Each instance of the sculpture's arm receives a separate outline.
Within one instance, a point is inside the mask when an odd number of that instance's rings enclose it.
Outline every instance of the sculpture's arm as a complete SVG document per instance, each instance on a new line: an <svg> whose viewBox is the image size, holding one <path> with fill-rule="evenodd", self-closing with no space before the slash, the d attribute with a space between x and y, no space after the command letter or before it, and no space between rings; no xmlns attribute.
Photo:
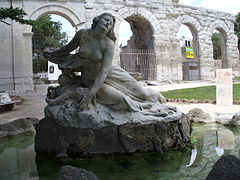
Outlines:
<svg viewBox="0 0 240 180"><path fill-rule="evenodd" d="M100 71L99 71L97 76L87 95L83 98L80 104L80 108L83 109L91 102L93 98L96 94L99 89L100 89L106 78L110 70L114 53L114 45L113 41L109 40L107 43L104 53L104 54L101 66Z"/></svg>
<svg viewBox="0 0 240 180"><path fill-rule="evenodd" d="M48 52L45 51L45 53L44 51L45 55L49 55L47 54L49 53L50 56L53 56L58 57L68 55L69 53L77 48L78 48L80 40L81 34L82 34L82 30L78 31L70 42L59 49L53 52Z"/></svg>

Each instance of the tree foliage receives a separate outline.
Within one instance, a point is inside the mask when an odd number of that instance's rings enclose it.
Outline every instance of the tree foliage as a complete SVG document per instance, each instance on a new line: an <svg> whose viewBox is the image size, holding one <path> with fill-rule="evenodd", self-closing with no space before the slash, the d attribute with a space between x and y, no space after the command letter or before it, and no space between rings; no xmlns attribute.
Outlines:
<svg viewBox="0 0 240 180"><path fill-rule="evenodd" d="M23 9L19 7L13 8L12 4L12 0L9 0L10 4L9 8L0 7L0 22L10 25L9 23L5 21L8 18L19 23L24 24L32 25L34 34L32 39L33 47L33 69L34 73L35 73L43 71L47 71L48 65L47 61L43 56L43 49L49 46L58 48L59 47L60 47L67 42L66 32L61 32L61 23L59 22L55 22L51 21L51 17L48 15L40 17L38 20L28 20L24 19L24 16L27 15Z"/></svg>
<svg viewBox="0 0 240 180"><path fill-rule="evenodd" d="M35 22L33 26L33 30L34 34L32 39L33 49L33 69L34 73L40 72L43 71L47 72L47 61L43 56L43 52L46 47L55 47L57 48L63 46L67 41L66 33L65 32L61 32L61 25L63 25L59 22L55 22L51 21L51 19L50 15L46 15L41 17Z"/></svg>
<svg viewBox="0 0 240 180"><path fill-rule="evenodd" d="M240 54L240 14L239 12L236 16L236 20L234 25L234 29L235 33L238 37L238 49Z"/></svg>
<svg viewBox="0 0 240 180"><path fill-rule="evenodd" d="M221 45L221 37L219 33L215 32L211 35L213 36L211 38L213 45L213 58L216 59L220 59L222 58Z"/></svg>
<svg viewBox="0 0 240 180"><path fill-rule="evenodd" d="M234 25L234 29L235 33L238 37L239 39L240 37L240 14L239 12L236 16L236 20Z"/></svg>
<svg viewBox="0 0 240 180"><path fill-rule="evenodd" d="M11 6L9 8L5 8L1 7L0 10L0 22L10 25L10 24L5 21L7 18L11 18L10 19L20 23L22 24L26 24L33 25L34 23L34 21L32 20L28 20L24 19L25 14L26 15L25 11L21 8L19 7L13 8L12 3L10 0Z"/></svg>

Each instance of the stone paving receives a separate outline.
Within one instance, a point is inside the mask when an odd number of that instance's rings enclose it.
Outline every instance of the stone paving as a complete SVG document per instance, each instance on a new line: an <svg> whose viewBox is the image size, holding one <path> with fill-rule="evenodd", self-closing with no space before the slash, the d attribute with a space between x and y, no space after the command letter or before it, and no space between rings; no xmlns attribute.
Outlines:
<svg viewBox="0 0 240 180"><path fill-rule="evenodd" d="M0 114L0 124L3 123L10 122L16 119L30 117L34 117L40 119L44 118L44 108L46 105L45 98L47 87L49 85L38 85L37 87L36 85L36 90L34 92L30 92L26 94L21 94L21 96L25 99L22 105L15 105L12 111L5 112ZM180 110L185 113L188 113L189 110L195 108L199 108L213 116L213 115L220 114L228 114L230 115L240 111L240 105L222 106L221 106L214 104L200 103L196 104L190 103L168 103L168 104L176 106ZM164 91L176 89L188 88L205 86L209 85L213 85L216 83L212 82L208 82L210 81L204 82L199 81L195 82L183 82L176 84L175 83L155 86L149 86L150 88L155 89L160 91Z"/></svg>
<svg viewBox="0 0 240 180"><path fill-rule="evenodd" d="M27 93L25 94L20 94L20 96L24 98L24 100L22 104L18 105L14 105L14 107L12 111L8 111L0 113L0 124L3 123L11 122L12 121L20 118L33 117L40 119L42 119L44 116L44 108L46 105L45 98L47 87L46 85L41 85L36 88L36 91Z"/></svg>

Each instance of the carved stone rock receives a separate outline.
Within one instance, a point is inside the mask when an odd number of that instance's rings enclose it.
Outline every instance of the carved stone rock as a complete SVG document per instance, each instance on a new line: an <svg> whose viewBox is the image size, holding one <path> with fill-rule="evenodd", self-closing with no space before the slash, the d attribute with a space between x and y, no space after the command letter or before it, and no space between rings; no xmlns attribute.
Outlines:
<svg viewBox="0 0 240 180"><path fill-rule="evenodd" d="M159 152L166 151L172 149L184 147L189 140L189 138L191 131L191 124L188 118L184 115L176 120L172 121L160 120L156 116L154 119L136 122L125 122L121 124L105 123L100 122L101 126L93 128L71 127L62 126L54 121L53 119L47 118L42 119L36 128L35 149L37 153L53 153L60 157L80 157L104 154L110 154L117 153L122 154L127 153L156 151Z"/></svg>
<svg viewBox="0 0 240 180"><path fill-rule="evenodd" d="M239 126L240 124L240 112L238 112L234 114L229 124L232 125Z"/></svg>
<svg viewBox="0 0 240 180"><path fill-rule="evenodd" d="M35 125L40 121L36 118L21 118L8 123L0 124L0 137L14 136L16 135L32 132L36 131L35 130Z"/></svg>
<svg viewBox="0 0 240 180"><path fill-rule="evenodd" d="M99 180L97 176L91 172L87 171L83 169L74 167L69 165L67 165L62 167L59 173L59 180L74 180L72 179L77 180Z"/></svg>
<svg viewBox="0 0 240 180"><path fill-rule="evenodd" d="M232 155L224 155L213 165L212 169L208 175L206 179L207 180L227 180L225 179L234 180L239 180L240 178L240 160L236 157Z"/></svg>
<svg viewBox="0 0 240 180"><path fill-rule="evenodd" d="M187 115L189 119L193 122L207 122L212 121L212 117L207 113L205 112L201 109L197 108L194 108L190 110Z"/></svg>

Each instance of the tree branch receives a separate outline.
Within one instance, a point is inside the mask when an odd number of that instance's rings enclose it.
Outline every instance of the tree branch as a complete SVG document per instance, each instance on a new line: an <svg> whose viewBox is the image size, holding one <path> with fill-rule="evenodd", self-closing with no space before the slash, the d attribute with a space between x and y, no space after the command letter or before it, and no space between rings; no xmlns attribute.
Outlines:
<svg viewBox="0 0 240 180"><path fill-rule="evenodd" d="M10 25L10 24L4 21L0 20L0 22L4 23L8 25Z"/></svg>

